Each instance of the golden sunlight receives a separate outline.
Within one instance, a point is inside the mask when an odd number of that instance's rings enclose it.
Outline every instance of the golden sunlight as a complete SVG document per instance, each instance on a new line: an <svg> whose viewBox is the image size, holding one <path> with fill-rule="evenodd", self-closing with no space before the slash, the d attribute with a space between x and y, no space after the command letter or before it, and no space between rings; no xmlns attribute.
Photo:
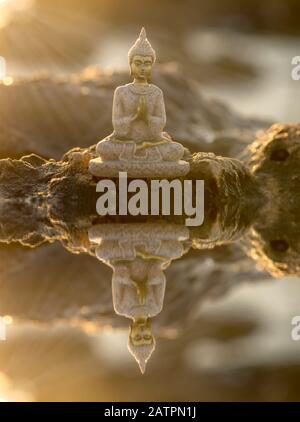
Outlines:
<svg viewBox="0 0 300 422"><path fill-rule="evenodd" d="M6 26L10 22L17 12L22 12L28 10L33 7L35 0L0 0L0 29Z"/></svg>
<svg viewBox="0 0 300 422"><path fill-rule="evenodd" d="M0 402L24 402L33 401L33 396L29 393L25 392L21 389L14 385L5 374L1 373L0 374Z"/></svg>

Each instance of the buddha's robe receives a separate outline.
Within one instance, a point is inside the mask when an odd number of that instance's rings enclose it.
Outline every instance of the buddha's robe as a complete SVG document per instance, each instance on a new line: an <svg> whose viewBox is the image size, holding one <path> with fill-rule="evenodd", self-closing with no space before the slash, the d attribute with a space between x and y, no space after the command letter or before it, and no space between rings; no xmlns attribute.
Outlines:
<svg viewBox="0 0 300 422"><path fill-rule="evenodd" d="M181 144L173 141L168 133L163 131L166 123L166 115L163 94L160 88L152 84L142 85L132 83L118 87L115 91L113 103L112 121L114 129L113 133L101 141L97 143L96 151L103 161L131 160L151 162L166 161L178 161L184 156L184 149ZM144 97L146 112L146 119L137 118L133 119L137 114L140 97Z"/></svg>
<svg viewBox="0 0 300 422"><path fill-rule="evenodd" d="M123 263L119 263L115 265L112 280L112 292L114 309L117 314L130 318L135 318L143 316L153 317L160 313L163 306L166 283L166 279L164 274L160 267L161 263L158 262L151 265L144 261L145 269L145 276L147 276L147 283L146 292L143 305L140 301L135 283L132 280L131 268L127 265Z"/></svg>
<svg viewBox="0 0 300 422"><path fill-rule="evenodd" d="M114 95L112 119L114 130L112 137L117 140L132 140L136 142L151 141L159 141L165 139L167 135L163 133L166 122L166 114L162 90L153 84L141 85L131 83L118 87L115 91ZM147 112L147 121L139 119L131 121L133 116L137 113L138 104L141 96L144 96Z"/></svg>
<svg viewBox="0 0 300 422"><path fill-rule="evenodd" d="M162 240L158 239L150 242L145 240L127 241L122 240L120 241L110 240L104 239L96 249L96 255L98 259L113 267L115 262L122 260L133 260L140 256L144 259L157 259L168 262L172 260L180 258L184 253L184 248L182 244L179 240Z"/></svg>

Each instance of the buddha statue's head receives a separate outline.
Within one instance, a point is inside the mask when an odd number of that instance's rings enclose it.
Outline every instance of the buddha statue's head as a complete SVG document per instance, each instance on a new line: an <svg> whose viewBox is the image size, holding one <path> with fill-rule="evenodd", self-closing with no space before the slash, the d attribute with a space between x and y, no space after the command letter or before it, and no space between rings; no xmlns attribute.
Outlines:
<svg viewBox="0 0 300 422"><path fill-rule="evenodd" d="M152 67L156 59L156 55L155 52L147 38L145 29L142 27L139 37L129 51L128 55L131 75L135 78L134 79L140 82L146 82L150 79L151 75Z"/></svg>
<svg viewBox="0 0 300 422"><path fill-rule="evenodd" d="M141 317L134 319L130 326L128 344L128 348L130 352L134 357L138 363L141 371L143 374L145 371L147 362L149 359L155 348L155 340L153 335L151 329L150 319L145 316L141 316Z"/></svg>

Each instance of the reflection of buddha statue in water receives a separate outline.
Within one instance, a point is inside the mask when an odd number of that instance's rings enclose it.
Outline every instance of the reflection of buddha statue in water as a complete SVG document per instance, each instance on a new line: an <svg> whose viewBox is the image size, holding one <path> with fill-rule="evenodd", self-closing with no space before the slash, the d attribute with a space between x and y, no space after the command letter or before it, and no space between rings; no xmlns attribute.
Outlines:
<svg viewBox="0 0 300 422"><path fill-rule="evenodd" d="M133 223L129 224L104 224L91 227L89 231L89 237L90 241L97 244L96 251L97 258L108 265L113 269L112 284L113 301L115 312L128 318L136 318L141 316L154 317L162 310L166 281L164 271L170 264L172 260L180 258L186 251L183 242L189 238L189 231L186 227L168 223Z"/></svg>
<svg viewBox="0 0 300 422"><path fill-rule="evenodd" d="M146 37L146 33L143 27L138 39L129 51L129 60L131 73L134 78L133 82L117 88L114 94L112 119L114 130L112 134L97 144L96 152L100 157L90 161L89 169L92 174L99 177L118 177L119 171L127 171L129 177L175 177L187 174L189 170L189 164L181 159L186 151L181 144L173 141L167 133L163 131L166 123L166 115L163 94L160 88L148 82L156 56L154 51Z"/></svg>
<svg viewBox="0 0 300 422"><path fill-rule="evenodd" d="M155 340L151 331L150 318L154 317L161 312L163 305L166 283L164 271L173 259L179 259L187 250L187 245L182 243L189 240L189 231L185 226L163 223L132 223L130 224L104 224L91 227L89 231L89 237L90 241L97 244L96 251L97 258L108 265L113 269L112 284L113 301L115 312L132 320L129 333L128 347L140 366L141 372L145 371L146 364L155 348Z"/></svg>
<svg viewBox="0 0 300 422"><path fill-rule="evenodd" d="M153 317L162 311L166 281L162 267L165 262L159 259L144 259L138 256L133 260L114 260L110 263L113 268L112 287L113 301L115 312L120 315L133 319L142 316ZM101 255L98 247L97 256Z"/></svg>
<svg viewBox="0 0 300 422"><path fill-rule="evenodd" d="M146 368L146 364L155 348L155 339L151 331L150 318L152 318L161 312L163 305L166 283L166 279L162 268L168 265L169 261L154 258L144 259L138 256L134 259L116 259L109 262L113 269L112 285L113 303L115 311L118 314L132 319L129 332L128 345L128 349L138 363L142 373L144 373ZM102 255L99 247L96 253L98 258ZM105 243L101 249L106 247ZM137 254L140 249L137 247Z"/></svg>

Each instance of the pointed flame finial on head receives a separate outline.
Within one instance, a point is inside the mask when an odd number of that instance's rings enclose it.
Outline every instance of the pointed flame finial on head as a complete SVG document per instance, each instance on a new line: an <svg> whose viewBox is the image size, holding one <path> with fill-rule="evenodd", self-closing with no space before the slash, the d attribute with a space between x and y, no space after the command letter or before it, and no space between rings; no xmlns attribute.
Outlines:
<svg viewBox="0 0 300 422"><path fill-rule="evenodd" d="M135 55L147 56L151 56L152 58L153 63L155 62L156 58L156 54L150 43L147 38L146 31L144 27L142 27L139 37L131 48L128 53L129 62L131 63L132 60Z"/></svg>
<svg viewBox="0 0 300 422"><path fill-rule="evenodd" d="M141 372L143 375L145 372L147 363L151 356L154 350L156 345L155 340L150 344L142 345L138 345L140 346L134 345L129 339L128 345L128 349L137 362Z"/></svg>
<svg viewBox="0 0 300 422"><path fill-rule="evenodd" d="M145 28L143 26L140 32L139 38L142 40L143 40L147 39L146 32Z"/></svg>

